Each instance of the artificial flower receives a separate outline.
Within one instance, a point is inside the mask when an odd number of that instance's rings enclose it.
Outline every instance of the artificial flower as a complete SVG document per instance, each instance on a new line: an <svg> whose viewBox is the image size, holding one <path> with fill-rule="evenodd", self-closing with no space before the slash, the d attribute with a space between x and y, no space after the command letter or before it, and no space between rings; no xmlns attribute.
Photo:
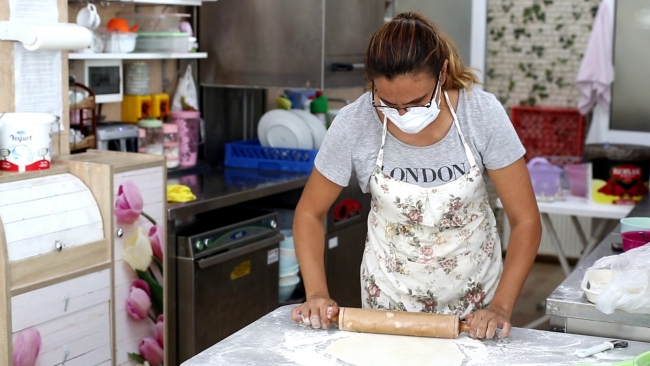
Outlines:
<svg viewBox="0 0 650 366"><path fill-rule="evenodd" d="M162 348L155 339L150 337L145 337L141 342L139 348L140 355L148 362L153 366L159 366L163 361L164 357L164 353Z"/></svg>
<svg viewBox="0 0 650 366"><path fill-rule="evenodd" d="M143 206L143 198L136 184L130 180L126 180L118 187L118 196L115 205L114 211L117 221L121 223L132 224L138 219L142 212Z"/></svg>
<svg viewBox="0 0 650 366"><path fill-rule="evenodd" d="M129 295L126 300L126 310L128 315L135 320L142 320L147 317L151 309L152 303L150 298L149 285L144 281L140 279L135 279L131 285Z"/></svg>
<svg viewBox="0 0 650 366"><path fill-rule="evenodd" d="M134 270L138 270L144 272L148 269L152 261L153 250L148 236L141 227L137 227L135 233L126 240L122 255L124 259Z"/></svg>
<svg viewBox="0 0 650 366"><path fill-rule="evenodd" d="M18 333L13 342L13 366L34 366L41 346L41 337L39 331L33 328L28 328Z"/></svg>
<svg viewBox="0 0 650 366"><path fill-rule="evenodd" d="M155 336L156 340L160 346L164 349L164 314L162 314L158 316L156 325L155 326Z"/></svg>
<svg viewBox="0 0 650 366"><path fill-rule="evenodd" d="M163 238L163 231L161 226L162 225L158 224L151 227L148 234L152 249L154 257L161 262L163 261L163 252L162 243L164 243Z"/></svg>

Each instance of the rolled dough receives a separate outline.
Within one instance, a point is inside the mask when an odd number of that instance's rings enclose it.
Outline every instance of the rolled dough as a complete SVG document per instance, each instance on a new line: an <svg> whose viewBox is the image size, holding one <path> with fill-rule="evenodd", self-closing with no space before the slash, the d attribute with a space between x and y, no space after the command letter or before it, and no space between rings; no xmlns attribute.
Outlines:
<svg viewBox="0 0 650 366"><path fill-rule="evenodd" d="M453 340L447 339L403 336L363 333L352 333L349 337L338 339L326 348L327 353L346 363L356 366L392 366L396 365L447 366L461 366L465 357Z"/></svg>

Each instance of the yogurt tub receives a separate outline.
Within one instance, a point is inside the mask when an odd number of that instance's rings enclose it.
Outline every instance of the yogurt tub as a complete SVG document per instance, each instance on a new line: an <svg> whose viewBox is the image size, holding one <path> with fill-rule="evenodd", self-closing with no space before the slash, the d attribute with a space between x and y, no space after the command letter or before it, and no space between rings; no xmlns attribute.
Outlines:
<svg viewBox="0 0 650 366"><path fill-rule="evenodd" d="M51 135L56 126L58 131L58 117L45 113L5 113L0 116L0 170L20 172L49 169L51 164Z"/></svg>

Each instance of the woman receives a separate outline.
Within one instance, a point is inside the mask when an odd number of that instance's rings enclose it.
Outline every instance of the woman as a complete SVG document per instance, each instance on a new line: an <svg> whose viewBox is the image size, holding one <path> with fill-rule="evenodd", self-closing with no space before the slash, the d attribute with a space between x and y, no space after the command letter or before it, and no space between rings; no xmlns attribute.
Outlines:
<svg viewBox="0 0 650 366"><path fill-rule="evenodd" d="M371 39L365 55L366 76L372 89L341 110L329 129L315 161L315 166L296 208L294 223L294 240L306 292L306 302L292 310L292 318L316 328L327 328L338 307L328 294L324 265L324 221L326 213L354 174L363 191L372 195L366 243L361 269L362 305L370 308L458 314L471 326L470 337L493 338L498 327L502 329L498 336L504 338L510 331L510 316L537 252L541 235L540 216L523 156L525 152L503 108L493 95L472 87L478 80L462 63L453 42L419 14L403 13L377 31ZM504 267L501 257L501 246L483 178L484 170L490 176L504 207L512 229Z"/></svg>

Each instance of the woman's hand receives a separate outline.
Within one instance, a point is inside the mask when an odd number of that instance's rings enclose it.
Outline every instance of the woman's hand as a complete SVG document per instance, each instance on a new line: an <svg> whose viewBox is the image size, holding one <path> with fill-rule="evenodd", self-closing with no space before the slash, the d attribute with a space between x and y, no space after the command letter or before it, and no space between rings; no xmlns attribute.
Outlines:
<svg viewBox="0 0 650 366"><path fill-rule="evenodd" d="M335 301L324 294L315 294L308 298L306 302L292 309L292 319L297 322L301 322L314 328L320 328L325 329L329 328L330 321L334 316L338 314L339 308Z"/></svg>
<svg viewBox="0 0 650 366"><path fill-rule="evenodd" d="M511 328L510 319L511 313L496 306L489 306L487 309L479 310L472 314L466 316L466 322L470 327L470 337L475 338L493 338L498 327L502 330L498 333L498 338L505 338L510 332Z"/></svg>

